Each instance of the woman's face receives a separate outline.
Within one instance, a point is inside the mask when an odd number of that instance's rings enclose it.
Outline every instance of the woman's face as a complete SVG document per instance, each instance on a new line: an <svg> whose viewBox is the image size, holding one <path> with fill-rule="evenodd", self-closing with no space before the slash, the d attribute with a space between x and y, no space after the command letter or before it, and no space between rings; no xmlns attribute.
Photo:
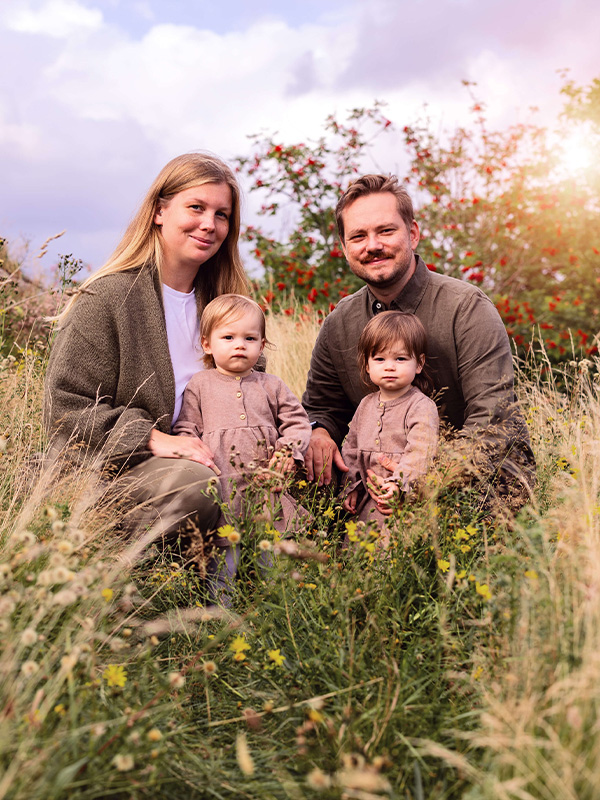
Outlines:
<svg viewBox="0 0 600 800"><path fill-rule="evenodd" d="M167 268L172 270L197 268L217 253L229 231L229 221L232 211L232 195L230 187L224 183L209 183L181 191L161 205L155 216L155 224L161 228L164 260Z"/></svg>

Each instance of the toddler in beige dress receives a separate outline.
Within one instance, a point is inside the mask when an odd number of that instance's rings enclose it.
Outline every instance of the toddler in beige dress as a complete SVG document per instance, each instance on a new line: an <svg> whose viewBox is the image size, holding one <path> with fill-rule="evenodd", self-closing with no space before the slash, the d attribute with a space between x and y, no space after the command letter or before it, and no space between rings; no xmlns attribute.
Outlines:
<svg viewBox="0 0 600 800"><path fill-rule="evenodd" d="M299 401L279 377L253 370L266 344L265 318L261 308L252 300L244 296L227 294L216 298L206 306L201 319L201 344L206 368L193 376L185 389L182 408L174 428L176 434L199 437L211 449L220 479L224 507L219 526L234 521L244 513L244 490L248 483L248 476L263 466L283 477L304 461L304 455L310 441L311 429L307 415ZM233 579L237 569L238 549L228 538L216 537L217 554L209 566L218 584L225 584ZM294 501L284 491L272 500L282 508L274 523L278 530L284 531L292 521L296 507Z"/></svg>
<svg viewBox="0 0 600 800"><path fill-rule="evenodd" d="M375 316L365 328L358 342L358 357L361 374L365 383L377 390L363 398L354 415L342 451L344 462L350 468L346 477L344 508L361 521L376 523L380 529L382 545L387 546L389 535L386 524L401 490L407 493L417 478L424 475L437 449L439 420L436 404L421 389L430 390L431 383L425 373L426 335L422 324L416 316L397 311L386 311ZM381 461L393 462L393 471L388 470ZM368 490L369 485L377 500Z"/></svg>

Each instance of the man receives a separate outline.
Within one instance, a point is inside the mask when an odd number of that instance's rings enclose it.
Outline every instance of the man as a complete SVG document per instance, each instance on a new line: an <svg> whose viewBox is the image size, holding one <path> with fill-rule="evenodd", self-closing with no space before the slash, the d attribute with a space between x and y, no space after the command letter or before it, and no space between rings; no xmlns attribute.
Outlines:
<svg viewBox="0 0 600 800"><path fill-rule="evenodd" d="M389 308L415 314L424 324L428 337L428 365L436 390L436 400L442 417L455 429L484 443L488 461L505 476L525 487L533 482L534 462L527 430L514 393L512 357L506 330L493 304L481 290L463 281L430 272L415 251L421 238L410 198L394 176L366 175L351 184L336 206L336 219L343 250L351 270L367 285L339 302L335 310L325 319L314 348L303 402L314 429L305 461L309 479L328 485L331 481L333 464L343 472L347 470L339 450L356 407L369 390L358 373L356 344L365 324L376 314Z"/></svg>

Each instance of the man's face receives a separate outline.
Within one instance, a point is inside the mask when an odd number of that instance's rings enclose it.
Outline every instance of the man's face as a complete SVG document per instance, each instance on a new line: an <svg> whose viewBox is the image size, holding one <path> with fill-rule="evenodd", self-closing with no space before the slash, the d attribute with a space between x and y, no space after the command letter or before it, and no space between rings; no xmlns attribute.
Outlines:
<svg viewBox="0 0 600 800"><path fill-rule="evenodd" d="M419 231L417 223L413 221L409 231L399 212L395 196L389 192L380 192L358 198L343 211L344 235L343 248L352 272L367 283L375 292L379 290L388 295L394 296L402 290L414 272L415 266L414 251L419 243Z"/></svg>

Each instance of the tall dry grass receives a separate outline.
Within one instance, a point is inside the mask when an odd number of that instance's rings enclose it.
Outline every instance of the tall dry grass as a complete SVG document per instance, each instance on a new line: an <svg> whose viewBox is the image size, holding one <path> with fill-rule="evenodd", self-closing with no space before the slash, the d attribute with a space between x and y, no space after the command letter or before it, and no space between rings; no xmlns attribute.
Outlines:
<svg viewBox="0 0 600 800"><path fill-rule="evenodd" d="M301 318L291 319L283 314L269 314L267 318L267 336L274 348L267 348L267 371L280 377L300 399L305 389L307 374L313 347L320 328L319 319L316 314L312 315L303 314Z"/></svg>
<svg viewBox="0 0 600 800"><path fill-rule="evenodd" d="M177 554L158 555L150 564L126 558L115 512L91 501L89 473L61 476L41 470L40 403L44 354L31 351L1 364L0 401L0 626L0 798L185 797L467 798L471 799L597 798L600 588L599 547L600 415L597 387L582 364L566 379L566 392L549 382L521 379L520 392L539 466L535 501L510 523L482 517L468 492L444 487L442 467L433 473L427 498L401 510L395 544L387 560L375 557L374 536L356 535L355 548L338 548L346 529L334 498L296 487L311 512L301 541L301 557L278 555L269 580L257 573L256 554L274 538L259 513L238 524L245 550L234 610L207 616L203 583ZM268 367L301 395L318 321L269 315L266 333L278 348L268 355Z"/></svg>
<svg viewBox="0 0 600 800"><path fill-rule="evenodd" d="M474 786L464 795L471 800L591 800L600 797L600 730L598 724L600 708L600 408L598 397L598 374L589 375L589 364L585 361L574 367L561 392L551 382L522 385L522 395L539 467L538 500L523 512L502 558L512 563L513 581L505 581L497 600L499 613L509 622L495 650L484 653L480 719L476 729L459 734L478 758L445 750L436 743L423 743L424 750L465 771Z"/></svg>

